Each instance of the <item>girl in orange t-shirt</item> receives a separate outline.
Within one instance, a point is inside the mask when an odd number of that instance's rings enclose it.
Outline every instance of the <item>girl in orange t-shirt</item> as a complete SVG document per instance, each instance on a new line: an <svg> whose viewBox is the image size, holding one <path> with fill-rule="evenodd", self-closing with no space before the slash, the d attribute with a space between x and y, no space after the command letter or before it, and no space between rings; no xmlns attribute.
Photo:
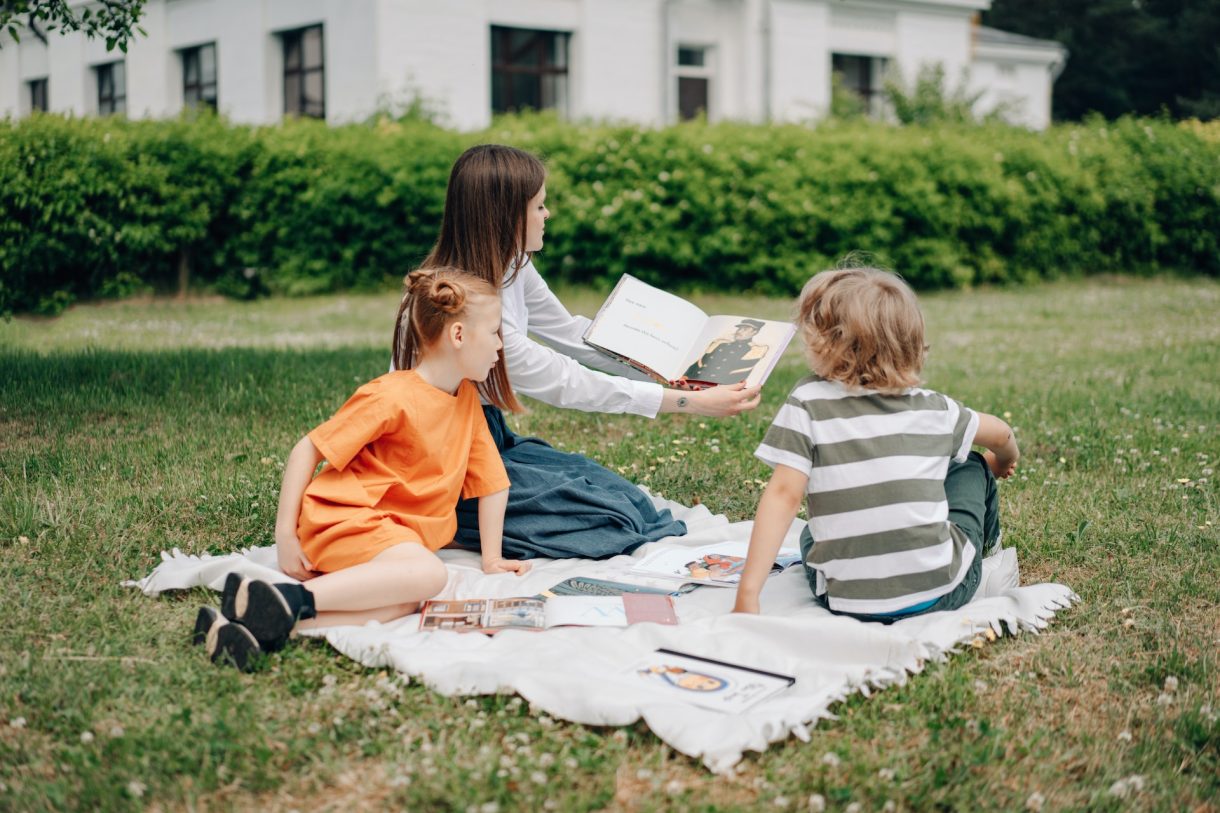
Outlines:
<svg viewBox="0 0 1220 813"><path fill-rule="evenodd" d="M435 552L453 540L457 525L455 510L458 498L477 498L484 572L527 572L529 564L502 557L502 531L510 481L483 416L479 395L501 408L520 410L505 373L500 332L501 309L498 291L489 283L457 269L441 268L411 273L399 313L400 357L411 363L361 387L334 416L299 441L286 462L275 532L278 562L285 574L308 584L270 583L229 574L219 610L203 606L196 617L195 638L215 661L229 661L245 671L254 666L257 654L282 648L293 629L387 621L414 612L420 602L437 594L447 584L447 570Z"/></svg>

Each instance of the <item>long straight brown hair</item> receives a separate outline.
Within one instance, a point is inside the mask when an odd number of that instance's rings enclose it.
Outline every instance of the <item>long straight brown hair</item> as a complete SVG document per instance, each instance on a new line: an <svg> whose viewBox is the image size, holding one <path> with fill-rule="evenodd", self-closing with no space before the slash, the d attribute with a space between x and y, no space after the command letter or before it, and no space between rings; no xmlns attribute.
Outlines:
<svg viewBox="0 0 1220 813"><path fill-rule="evenodd" d="M425 350L440 339L448 325L464 316L471 301L480 296L500 300L500 291L490 283L459 269L443 267L410 272L405 281L405 291L396 317L393 344L393 361L396 371L414 368ZM486 380L475 384L482 396L496 407L516 412L522 411L505 374L505 359L502 347L498 353L498 360Z"/></svg>
<svg viewBox="0 0 1220 813"><path fill-rule="evenodd" d="M542 187L546 178L545 168L537 157L520 149L502 145L485 144L468 148L455 162L449 178L441 230L436 244L420 268L457 267L488 281L498 288L511 279L529 258L525 250L527 205Z"/></svg>

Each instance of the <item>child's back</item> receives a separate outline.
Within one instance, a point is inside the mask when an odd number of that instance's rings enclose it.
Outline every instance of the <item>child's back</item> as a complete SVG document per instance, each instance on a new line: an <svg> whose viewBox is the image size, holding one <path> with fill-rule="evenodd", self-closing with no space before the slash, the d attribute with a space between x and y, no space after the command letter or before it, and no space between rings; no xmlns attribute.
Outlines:
<svg viewBox="0 0 1220 813"><path fill-rule="evenodd" d="M942 394L917 388L898 395L850 390L842 384L811 375L797 384L755 454L770 465L785 465L808 474L809 531L816 542L806 560L817 572L816 593L826 595L831 609L856 614L884 614L900 611L941 596L963 582L975 553L970 539L950 519L944 484L951 460L965 462L978 425L978 415Z"/></svg>

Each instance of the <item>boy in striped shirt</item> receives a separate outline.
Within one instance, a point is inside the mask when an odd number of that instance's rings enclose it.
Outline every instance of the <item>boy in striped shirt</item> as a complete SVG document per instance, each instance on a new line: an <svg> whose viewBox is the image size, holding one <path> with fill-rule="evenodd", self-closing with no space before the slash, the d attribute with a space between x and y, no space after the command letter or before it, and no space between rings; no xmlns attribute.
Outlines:
<svg viewBox="0 0 1220 813"><path fill-rule="evenodd" d="M784 536L803 499L807 498L809 521L800 538L806 571L816 600L833 612L886 622L921 613L959 608L971 599L979 586L982 556L1000 543L996 479L1013 474L1020 454L1010 427L997 417L969 409L945 395L917 387L926 354L923 318L912 290L896 275L875 269L857 268L821 272L808 282L798 301L797 321L812 372L796 384L755 454L775 469L758 507L745 568L738 588L735 612L758 613L759 595ZM972 444L987 448L986 455L971 451Z"/></svg>

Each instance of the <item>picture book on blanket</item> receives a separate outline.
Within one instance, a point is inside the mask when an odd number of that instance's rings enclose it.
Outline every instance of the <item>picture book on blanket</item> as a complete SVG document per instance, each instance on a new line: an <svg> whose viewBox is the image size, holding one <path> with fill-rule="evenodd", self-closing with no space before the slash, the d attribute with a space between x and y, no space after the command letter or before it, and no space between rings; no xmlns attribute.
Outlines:
<svg viewBox="0 0 1220 813"><path fill-rule="evenodd" d="M747 666L696 656L667 649L658 649L651 656L636 663L625 673L639 684L647 687L661 695L707 709L730 713L741 712L766 698L782 692L795 683L795 677L756 669Z"/></svg>
<svg viewBox="0 0 1220 813"><path fill-rule="evenodd" d="M587 344L665 383L696 389L745 381L749 386L762 385L794 335L796 326L787 322L735 316L709 316L697 306L624 273L583 336Z"/></svg>
<svg viewBox="0 0 1220 813"><path fill-rule="evenodd" d="M421 611L420 629L424 631L448 630L462 632L480 632L491 634L511 629L538 631L560 626L608 626L619 627L644 622L677 624L673 601L669 595L627 593L619 596L556 596L551 598L523 597L495 599L435 600L425 601Z"/></svg>
<svg viewBox="0 0 1220 813"><path fill-rule="evenodd" d="M698 547L662 546L647 555L628 572L632 574L670 579L691 583L727 587L736 585L740 580L748 549L748 541L727 541ZM802 560L799 550L790 548L780 548L771 572L777 573Z"/></svg>

